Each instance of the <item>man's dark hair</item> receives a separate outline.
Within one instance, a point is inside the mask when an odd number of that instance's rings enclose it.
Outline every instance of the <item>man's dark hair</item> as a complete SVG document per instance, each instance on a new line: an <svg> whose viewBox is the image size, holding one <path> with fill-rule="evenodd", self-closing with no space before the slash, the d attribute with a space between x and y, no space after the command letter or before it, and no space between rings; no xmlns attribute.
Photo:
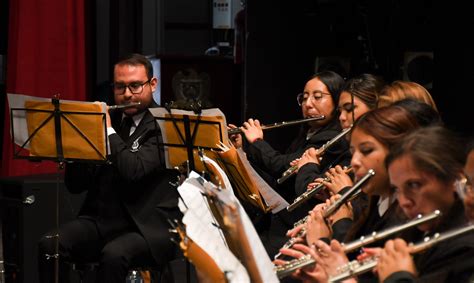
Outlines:
<svg viewBox="0 0 474 283"><path fill-rule="evenodd" d="M129 65L136 66L143 65L145 68L147 74L147 78L150 79L153 77L153 67L150 61L143 55L137 53L133 53L125 56L120 59L115 65L115 66L120 65Z"/></svg>

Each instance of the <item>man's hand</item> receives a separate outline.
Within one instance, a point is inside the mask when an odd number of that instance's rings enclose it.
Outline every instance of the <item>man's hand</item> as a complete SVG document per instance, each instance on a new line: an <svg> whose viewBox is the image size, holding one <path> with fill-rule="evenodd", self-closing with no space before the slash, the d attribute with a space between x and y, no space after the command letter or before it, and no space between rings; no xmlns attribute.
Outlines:
<svg viewBox="0 0 474 283"><path fill-rule="evenodd" d="M260 124L259 120L254 119L250 118L246 123L245 121L242 127L242 131L246 137L246 138L249 143L253 143L258 140L263 138L263 131Z"/></svg>
<svg viewBox="0 0 474 283"><path fill-rule="evenodd" d="M230 139L235 148L241 148L243 144L242 135L240 134L234 134L229 136ZM228 129L232 129L239 128L233 124L228 124Z"/></svg>

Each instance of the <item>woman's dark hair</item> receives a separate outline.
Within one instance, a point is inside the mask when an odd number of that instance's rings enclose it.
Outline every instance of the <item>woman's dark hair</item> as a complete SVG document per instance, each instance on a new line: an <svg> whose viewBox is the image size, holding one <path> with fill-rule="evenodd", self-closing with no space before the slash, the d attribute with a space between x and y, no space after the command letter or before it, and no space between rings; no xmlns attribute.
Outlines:
<svg viewBox="0 0 474 283"><path fill-rule="evenodd" d="M333 119L337 119L337 115L335 115L337 111L337 107L336 107L342 88L344 84L344 79L340 75L335 72L331 71L321 71L311 76L308 81L316 78L326 85L335 105L333 112ZM297 137L291 144L288 148L286 152L293 152L303 144L306 138L306 135L309 128L309 125L306 123L300 127L299 132Z"/></svg>
<svg viewBox="0 0 474 283"><path fill-rule="evenodd" d="M325 84L329 91L333 99L335 105L336 103L337 105L342 88L344 84L344 79L338 74L332 71L323 71L313 75L310 79L318 78L319 80Z"/></svg>
<svg viewBox="0 0 474 283"><path fill-rule="evenodd" d="M446 183L454 182L462 171L466 160L465 150L463 146L463 140L460 136L444 127L438 125L422 128L412 132L406 136L393 146L385 161L387 168L395 160L406 155L410 155L415 167L434 176L440 180Z"/></svg>
<svg viewBox="0 0 474 283"><path fill-rule="evenodd" d="M432 125L442 125L442 120L440 115L434 108L427 104L423 102L416 100L408 98L409 99L404 99L394 102L391 106L400 107L405 109L414 115L421 127L424 127Z"/></svg>
<svg viewBox="0 0 474 283"><path fill-rule="evenodd" d="M368 112L361 116L354 124L352 132L356 129L360 129L365 133L373 137L378 141L390 149L393 145L409 132L418 128L421 126L414 113L408 111L401 106L391 106L383 107Z"/></svg>
<svg viewBox="0 0 474 283"><path fill-rule="evenodd" d="M343 87L342 92L347 92L356 97L360 99L371 109L377 108L380 93L385 84L385 82L381 77L370 74L362 74L348 80Z"/></svg>

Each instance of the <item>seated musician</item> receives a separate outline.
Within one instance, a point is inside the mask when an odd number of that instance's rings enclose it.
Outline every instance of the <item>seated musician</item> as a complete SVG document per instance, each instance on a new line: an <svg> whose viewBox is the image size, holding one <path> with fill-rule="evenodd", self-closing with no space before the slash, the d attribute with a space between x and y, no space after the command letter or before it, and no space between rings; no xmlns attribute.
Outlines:
<svg viewBox="0 0 474 283"><path fill-rule="evenodd" d="M404 221L404 217L400 217L396 212L398 206L395 194L389 183L389 178L384 161L391 147L402 137L408 133L420 127L419 117L425 117L425 112L416 113L407 111L404 107L393 105L368 112L355 122L350 138L352 154L351 164L357 180L361 178L372 168L375 172L375 176L368 180L366 184L362 186L362 192L369 195L369 207L355 220L350 206L344 205L333 215L326 219L322 217L324 206L316 207L306 223L306 243L310 246L318 242L320 238L336 239L337 244L341 241L348 242L373 232L400 224ZM335 195L327 203L326 207L330 205L341 196ZM282 253L291 256L292 251L282 250ZM332 182L324 182L328 186L333 186ZM431 119L438 122L437 115ZM330 180L334 180L333 175ZM328 223L328 227L324 228Z"/></svg>
<svg viewBox="0 0 474 283"><path fill-rule="evenodd" d="M465 159L463 148L459 140L447 129L439 127L431 127L414 132L405 138L392 151L387 160L391 183L397 189L399 202L404 214L410 217L420 213L425 214L437 209L441 210L443 214L441 221L419 226L415 233L408 233L403 237L406 241L399 239L387 242L379 257L377 268L379 279L384 282L469 282L474 272L474 233L466 234L440 243L421 253L416 253L412 258L407 242L418 242L427 236L431 236L436 232L441 232L461 227L467 223L462 202L456 193L456 181L463 177L463 167Z"/></svg>
<svg viewBox="0 0 474 283"><path fill-rule="evenodd" d="M44 236L39 243L39 257L40 282L55 282L55 258L46 256L55 254L55 244L57 239L60 266L69 261L79 263L98 262L96 282L124 282L129 270L135 267L151 267L165 263L174 255L176 247L170 240L167 218L177 218L180 214L177 204L178 200L177 190L168 183L175 180L176 173L171 170L166 170L158 148L159 136L155 126L155 120L147 108L156 106L152 94L158 83L153 74L153 68L148 59L142 55L132 53L114 65L114 81L113 88L115 103L121 105L140 102L138 106L123 108L122 112L106 113L107 134L110 145L110 163L99 165L67 163L65 179L67 189L74 193L87 192L86 198L77 218L61 226L58 232L60 238ZM65 268L59 268L59 282L69 282Z"/></svg>
<svg viewBox="0 0 474 283"><path fill-rule="evenodd" d="M474 235L472 231L438 243L413 255L409 255L411 248L406 242L416 243L426 241L426 237L432 237L438 232L443 237L443 232L450 231L464 227L469 222L465 216L462 202L458 196L455 182L463 178L463 167L465 158L460 141L451 131L439 126L430 126L413 132L405 137L398 143L392 147L391 151L386 160L391 183L396 190L400 207L406 217L413 218L419 214L426 215L438 209L443 213L441 218L418 226L414 229L403 231L399 238L387 241L384 248L365 248L363 257L367 262L367 256L378 256L377 264L375 269L381 282L471 282L474 275ZM319 265L319 269L311 268L298 270L306 276L312 276L314 282L325 282L329 277L337 274L334 270L341 269L344 256L343 247L336 241L332 241L330 247L322 241L317 241L313 249L305 246L294 245L300 251L292 251L293 256L300 257L302 252L311 254ZM359 282L365 282L359 277Z"/></svg>
<svg viewBox="0 0 474 283"><path fill-rule="evenodd" d="M362 74L348 80L344 85L337 103L338 103L339 122L342 129L347 129L361 116L369 111L376 109L379 98L384 82L381 78L370 74ZM301 194L310 187L315 185L322 180L315 179L319 176L317 168L319 161L319 156L317 156L315 149L310 148L302 155L300 159L293 163L299 167L295 183L295 189L297 194ZM343 175L340 166L329 170L328 174L336 174ZM353 185L348 179L344 184ZM335 189L341 187L331 186ZM331 191L333 193L339 193L336 191Z"/></svg>
<svg viewBox="0 0 474 283"><path fill-rule="evenodd" d="M336 105L340 91L344 81L339 75L331 71L325 71L314 75L305 85L304 90L297 98L304 118L315 117L324 114L325 120L312 121L302 126L299 136L293 142L284 155L274 149L263 139L264 135L259 120L250 119L243 124L242 131L248 144L245 148L248 157L254 167L266 177L266 181L276 189L288 202L292 202L296 196L294 188L294 177L278 186L275 180L282 176L282 173L290 167L290 162L300 157L306 149L311 147L319 148L341 132L336 113ZM307 213L311 206L294 211L290 214L285 210L271 217L270 228L265 229L262 241L267 245L267 250L272 257L287 239L285 235L288 229L293 227L293 223ZM337 164L347 164L350 156L346 140L342 139L336 143L324 154L324 158L318 166L318 171L321 175L329 168Z"/></svg>

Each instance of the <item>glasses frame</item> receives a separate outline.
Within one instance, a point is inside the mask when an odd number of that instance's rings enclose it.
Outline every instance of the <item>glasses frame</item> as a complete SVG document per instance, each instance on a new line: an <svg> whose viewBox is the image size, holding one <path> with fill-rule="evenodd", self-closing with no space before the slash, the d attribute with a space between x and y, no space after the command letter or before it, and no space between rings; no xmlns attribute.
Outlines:
<svg viewBox="0 0 474 283"><path fill-rule="evenodd" d="M137 95L142 93L143 91L144 85L151 82L152 78L142 83L135 82L128 84L124 85L123 91L120 93L117 92L115 86L116 88L116 84L114 82L112 85L112 89L113 87L114 94L120 95L124 95L126 93L126 89L128 88L132 94ZM140 85L141 89L139 92L134 92L130 86L134 84L137 84L137 86Z"/></svg>
<svg viewBox="0 0 474 283"><path fill-rule="evenodd" d="M308 100L309 97L313 97L311 98L315 100L320 100L323 96L324 95L330 95L332 94L320 91L313 91L312 93L308 93L308 97L306 98L304 98L305 94L303 91L303 93L299 93L296 98L299 106L302 106L304 102ZM315 96L318 95L320 96Z"/></svg>

